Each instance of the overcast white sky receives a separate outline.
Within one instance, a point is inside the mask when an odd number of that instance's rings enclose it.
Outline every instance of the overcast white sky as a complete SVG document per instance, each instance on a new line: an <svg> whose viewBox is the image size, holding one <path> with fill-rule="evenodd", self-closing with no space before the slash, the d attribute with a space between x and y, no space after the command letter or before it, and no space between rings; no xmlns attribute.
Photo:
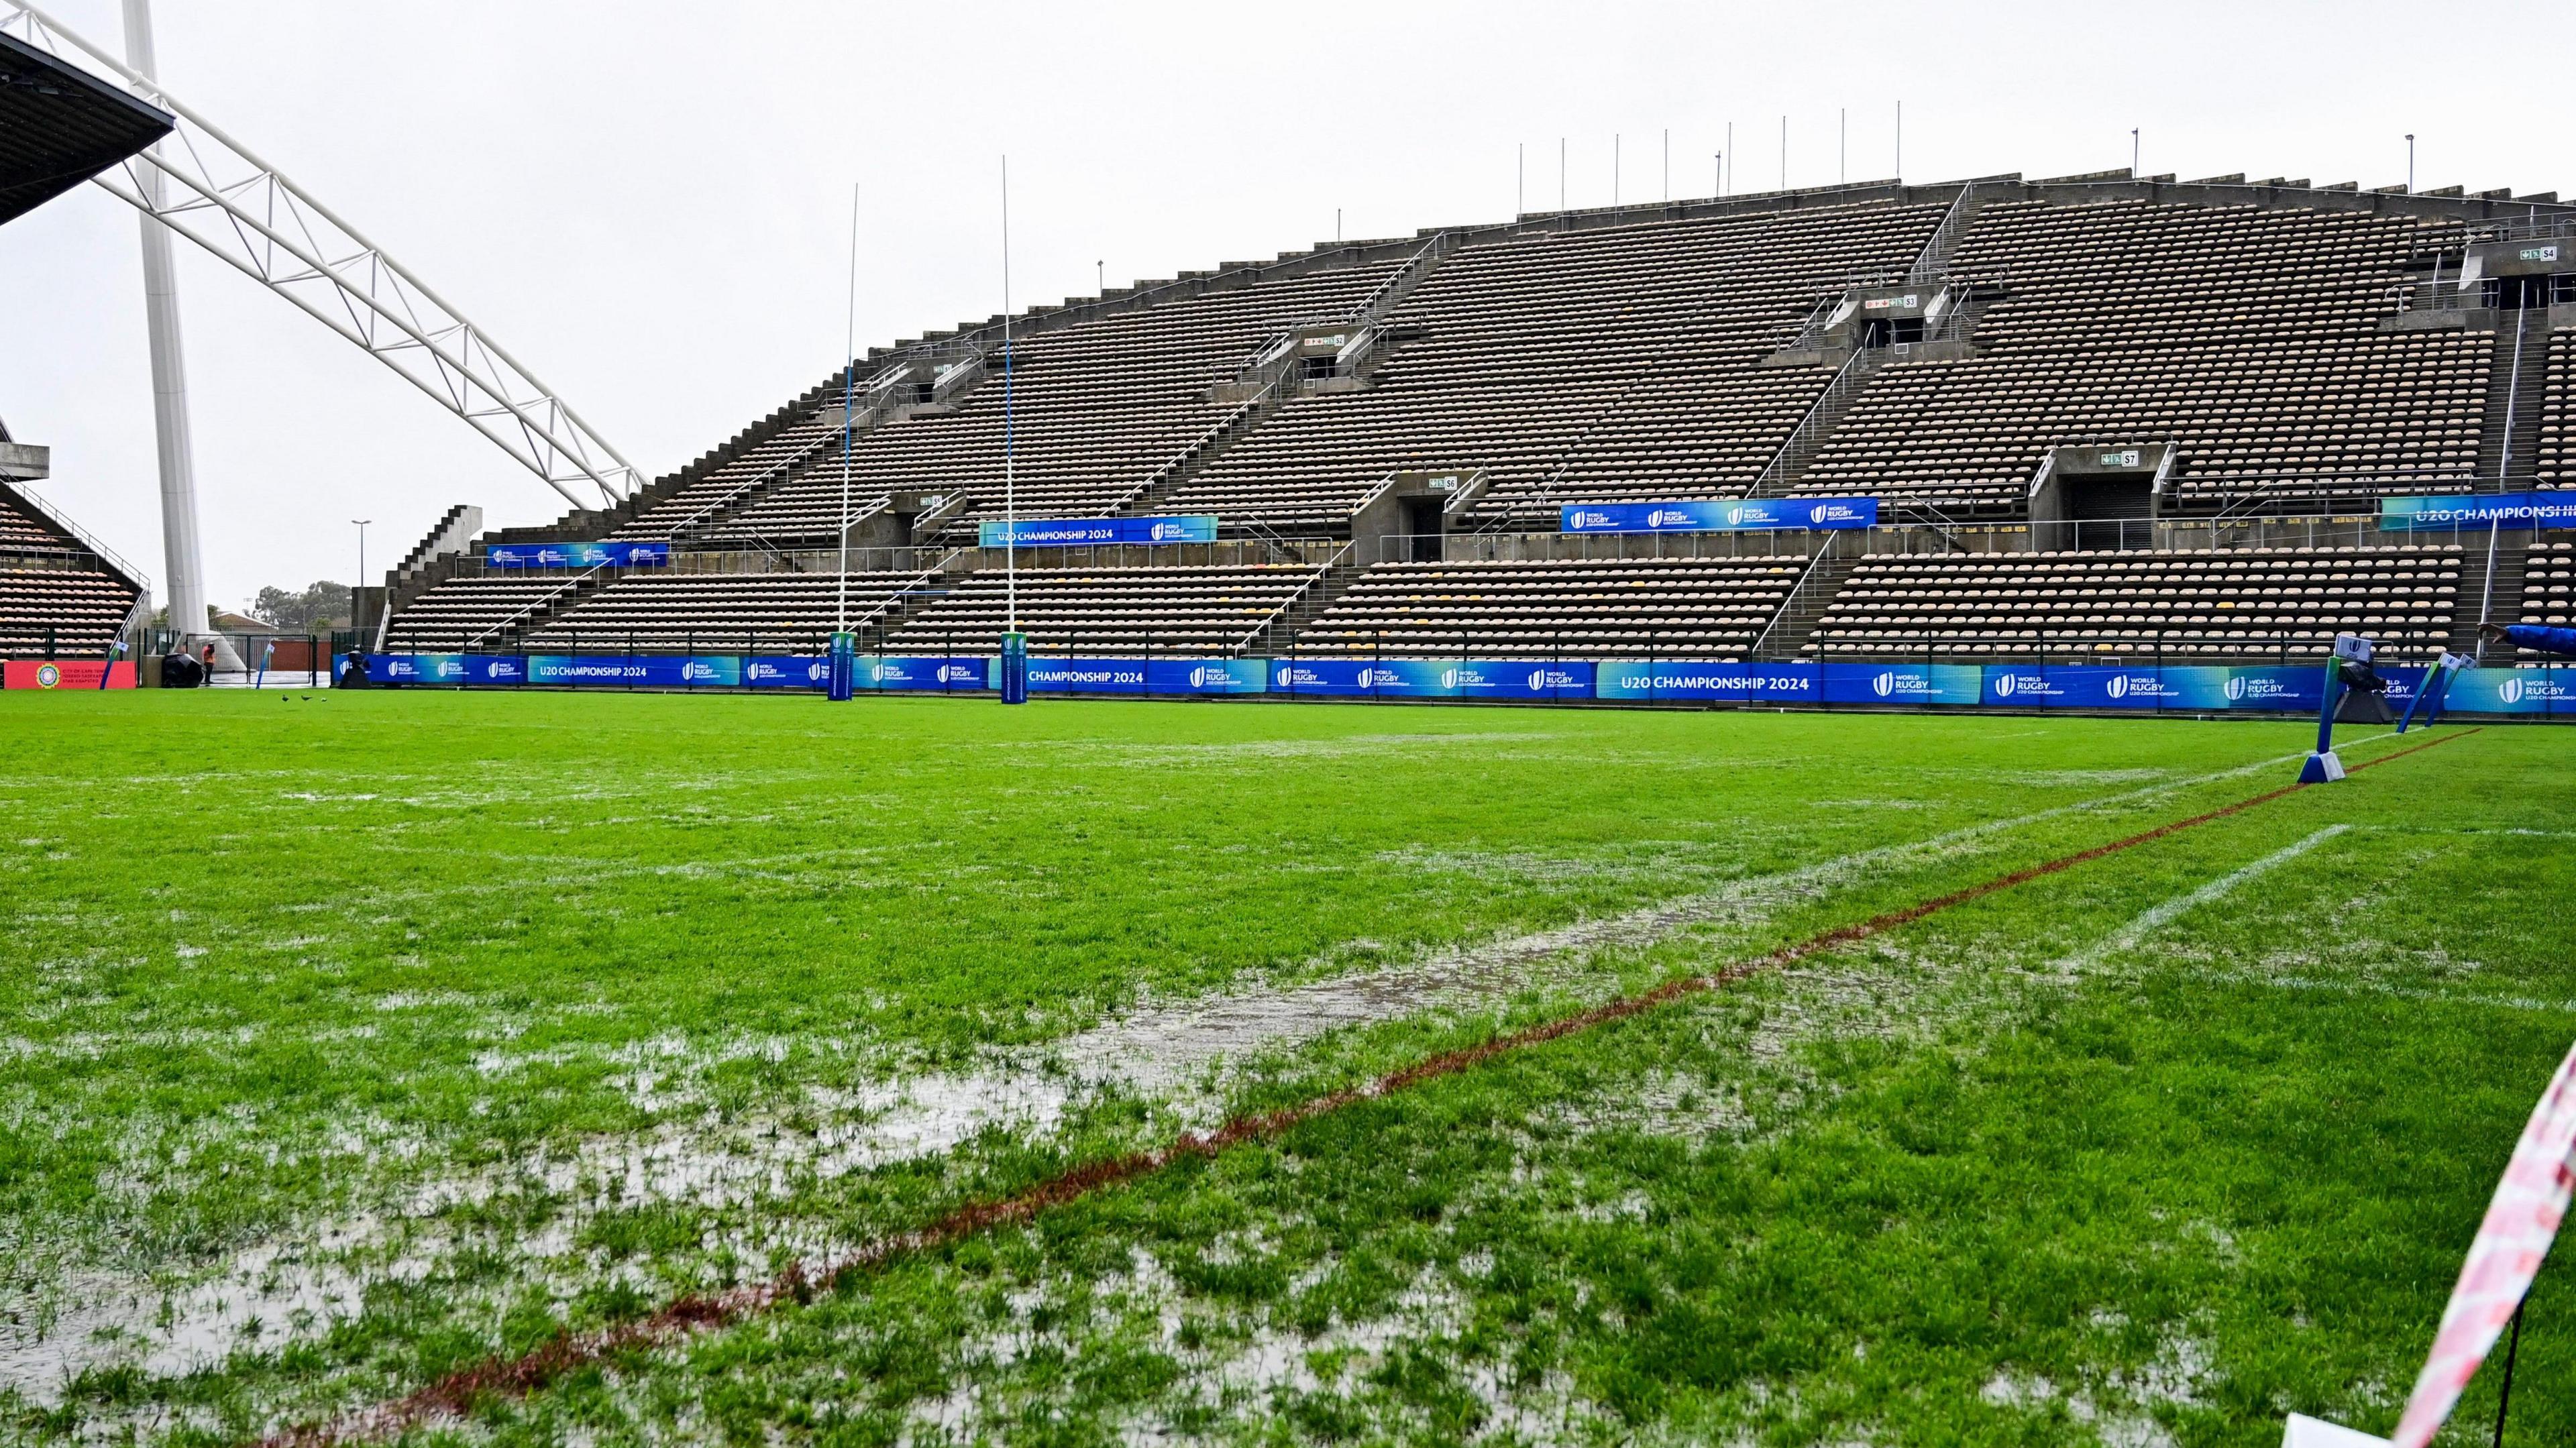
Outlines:
<svg viewBox="0 0 2576 1448"><path fill-rule="evenodd" d="M862 348L999 310L997 157L1012 157L1015 299L1024 305L1092 292L1097 261L1112 285L1304 246L1333 235L1382 236L1509 215L1517 144L1528 143L1528 207L1556 203L1558 138L1567 138L1571 205L1609 203L1616 134L1626 197L1661 196L1661 135L1670 130L1673 195L1704 195L1730 120L1741 152L1737 191L1776 187L1784 113L1791 186L1837 179L1836 112L1849 109L1849 178L1888 176L1901 95L1906 179L1929 181L2005 171L2042 175L2125 166L2134 125L2147 171L2402 182L2406 131L2418 133L2418 184L2576 192L2563 98L2521 78L2570 73L2576 42L2561 0L2514 3L1990 3L1959 6L1593 3L855 5L552 0L155 0L162 75L173 91L324 199L480 322L650 474L676 467L823 376L842 358L851 184L864 186L857 324ZM360 516L379 570L453 502L480 503L496 526L557 516L558 496L387 371L226 267L182 244L180 270L211 599L239 605L260 586L352 576ZM20 439L54 446L50 498L158 579L163 574L135 213L86 187L0 231L0 415ZM122 50L116 0L52 0L56 15L111 50Z"/></svg>

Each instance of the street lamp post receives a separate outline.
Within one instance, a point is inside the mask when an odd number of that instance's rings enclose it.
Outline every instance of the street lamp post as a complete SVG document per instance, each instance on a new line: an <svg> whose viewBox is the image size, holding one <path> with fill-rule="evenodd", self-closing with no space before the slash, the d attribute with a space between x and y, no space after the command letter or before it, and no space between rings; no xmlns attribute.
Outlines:
<svg viewBox="0 0 2576 1448"><path fill-rule="evenodd" d="M362 635L357 641L363 647L363 627L360 617L360 601L362 597L366 575L366 556L365 529L372 520L364 519L352 519L351 523L358 528L358 565L355 583L352 588L352 630Z"/></svg>

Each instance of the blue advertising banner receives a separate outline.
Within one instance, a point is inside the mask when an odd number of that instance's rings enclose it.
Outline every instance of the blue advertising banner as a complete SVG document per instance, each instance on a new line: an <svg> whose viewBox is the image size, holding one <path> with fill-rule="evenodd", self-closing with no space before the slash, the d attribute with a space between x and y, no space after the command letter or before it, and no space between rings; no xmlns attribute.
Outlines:
<svg viewBox="0 0 2576 1448"><path fill-rule="evenodd" d="M742 660L741 682L744 687L763 689L799 689L822 690L829 686L829 659L822 656L755 656Z"/></svg>
<svg viewBox="0 0 2576 1448"><path fill-rule="evenodd" d="M1265 660L1240 658L1235 659L1151 660L1146 663L1147 692L1154 694L1192 694L1235 695L1264 693L1268 683L1268 669Z"/></svg>
<svg viewBox="0 0 2576 1448"><path fill-rule="evenodd" d="M2485 528L2495 523L2513 527L2576 528L2576 494L2553 491L2476 495L2383 497L2378 526L2384 531L2422 531Z"/></svg>
<svg viewBox="0 0 2576 1448"><path fill-rule="evenodd" d="M1876 525L1879 500L1874 497L1842 498L1697 500L1647 503L1605 503L1565 505L1560 513L1562 534L1862 529Z"/></svg>
<svg viewBox="0 0 2576 1448"><path fill-rule="evenodd" d="M2162 670L2162 681L2167 694L2165 708L2201 711L2273 711L2315 713L2322 705L2323 673L2321 665L2175 666Z"/></svg>
<svg viewBox="0 0 2576 1448"><path fill-rule="evenodd" d="M860 657L856 688L884 691L935 691L944 692L981 691L997 687L991 673L997 661L983 657Z"/></svg>
<svg viewBox="0 0 2576 1448"><path fill-rule="evenodd" d="M1143 694L1147 690L1148 668L1142 659L1043 659L1032 657L1027 662L1027 685L1032 692L1065 692Z"/></svg>
<svg viewBox="0 0 2576 1448"><path fill-rule="evenodd" d="M527 682L527 672L524 659L516 655L466 655L464 682L475 685L504 686L521 684Z"/></svg>
<svg viewBox="0 0 2576 1448"><path fill-rule="evenodd" d="M468 681L467 656L460 654L393 653L368 655L369 677L376 683L403 684L461 684Z"/></svg>
<svg viewBox="0 0 2576 1448"><path fill-rule="evenodd" d="M1465 699L1589 699L1594 697L1599 667L1592 661L1466 660L1443 669L1449 696Z"/></svg>
<svg viewBox="0 0 2576 1448"><path fill-rule="evenodd" d="M671 546L666 542L569 542L557 543L490 545L485 553L488 567L510 569L533 568L651 567L668 565Z"/></svg>
<svg viewBox="0 0 2576 1448"><path fill-rule="evenodd" d="M1818 665L1800 662L1741 663L1737 662L1614 660L1601 662L1597 670L1596 697L1606 700L1677 701L1721 703L1815 703L1820 696Z"/></svg>
<svg viewBox="0 0 2576 1448"><path fill-rule="evenodd" d="M1904 706L1948 706L1980 704L1985 698L1984 668L1973 664L1901 664L1829 663L1822 665L1822 698L1825 703L1877 704Z"/></svg>
<svg viewBox="0 0 2576 1448"><path fill-rule="evenodd" d="M2457 674L2442 702L2445 714L2463 713L2521 715L2551 715L2576 713L2576 668L2554 666L2533 668L2464 668Z"/></svg>
<svg viewBox="0 0 2576 1448"><path fill-rule="evenodd" d="M1014 525L998 521L979 522L979 545L983 547L1060 547L1111 544L1211 543L1217 540L1219 520L1216 516L1180 516L1147 518L1117 517L1020 521Z"/></svg>
<svg viewBox="0 0 2576 1448"><path fill-rule="evenodd" d="M645 656L532 655L527 658L528 683L560 687L630 687L644 682Z"/></svg>

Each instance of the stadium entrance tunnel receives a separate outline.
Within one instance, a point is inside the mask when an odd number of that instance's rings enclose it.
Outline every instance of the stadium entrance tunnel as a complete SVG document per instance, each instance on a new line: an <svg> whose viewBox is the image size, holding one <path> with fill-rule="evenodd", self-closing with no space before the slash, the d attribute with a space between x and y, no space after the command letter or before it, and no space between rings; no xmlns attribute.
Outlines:
<svg viewBox="0 0 2576 1448"><path fill-rule="evenodd" d="M2035 544L2043 551L2146 550L2156 548L2160 505L2177 460L2176 449L2166 443L2115 443L2065 446L2054 449L2031 484L2030 507Z"/></svg>

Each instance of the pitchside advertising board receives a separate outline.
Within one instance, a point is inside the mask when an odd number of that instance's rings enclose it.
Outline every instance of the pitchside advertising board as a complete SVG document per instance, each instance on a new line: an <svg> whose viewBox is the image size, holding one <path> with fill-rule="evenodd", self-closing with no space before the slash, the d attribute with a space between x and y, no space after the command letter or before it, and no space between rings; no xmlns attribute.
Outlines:
<svg viewBox="0 0 2576 1448"><path fill-rule="evenodd" d="M1339 698L1624 702L2026 710L2315 713L2321 705L2323 670L2315 665L2182 666L1742 663L1702 661L1030 658L1028 687L1035 693L1173 696L1256 695ZM821 655L757 656L369 654L371 679L399 685L826 690L830 661ZM2446 712L2576 716L2576 668L2464 669L2446 695ZM975 693L998 689L998 660L989 656L917 657L858 657L853 686L860 691ZM42 667L58 669L56 688L97 687L97 662L9 662L8 687L46 687L33 678ZM2382 668L2391 707L2404 707L2424 675L2421 665ZM121 664L114 687L131 687L131 665Z"/></svg>
<svg viewBox="0 0 2576 1448"><path fill-rule="evenodd" d="M1636 503L1567 504L1561 511L1562 534L1866 529L1877 524L1879 499L1865 498L1748 499Z"/></svg>
<svg viewBox="0 0 2576 1448"><path fill-rule="evenodd" d="M2383 497L2378 527L2383 531L2455 531L2499 526L2518 528L2576 528L2576 493L2505 493L2474 496Z"/></svg>
<svg viewBox="0 0 2576 1448"><path fill-rule="evenodd" d="M564 569L608 566L625 567L666 567L670 561L670 545L666 542L570 542L488 546L485 557L489 567L505 569Z"/></svg>
<svg viewBox="0 0 2576 1448"><path fill-rule="evenodd" d="M1427 661L1423 660L1294 659L1268 661L1268 692L1288 696L1522 700L1585 699L1594 698L1598 666L1590 661L1540 660Z"/></svg>
<svg viewBox="0 0 2576 1448"><path fill-rule="evenodd" d="M1015 547L1064 547L1119 544L1213 543L1217 540L1219 520L1212 515L1146 518L1123 517L1021 521L1016 523L989 521L979 523L979 545L984 548Z"/></svg>
<svg viewBox="0 0 2576 1448"><path fill-rule="evenodd" d="M134 662L124 660L110 665L102 660L56 660L10 660L0 663L0 689L48 691L109 688L130 689L136 686ZM107 675L102 686L102 672Z"/></svg>

